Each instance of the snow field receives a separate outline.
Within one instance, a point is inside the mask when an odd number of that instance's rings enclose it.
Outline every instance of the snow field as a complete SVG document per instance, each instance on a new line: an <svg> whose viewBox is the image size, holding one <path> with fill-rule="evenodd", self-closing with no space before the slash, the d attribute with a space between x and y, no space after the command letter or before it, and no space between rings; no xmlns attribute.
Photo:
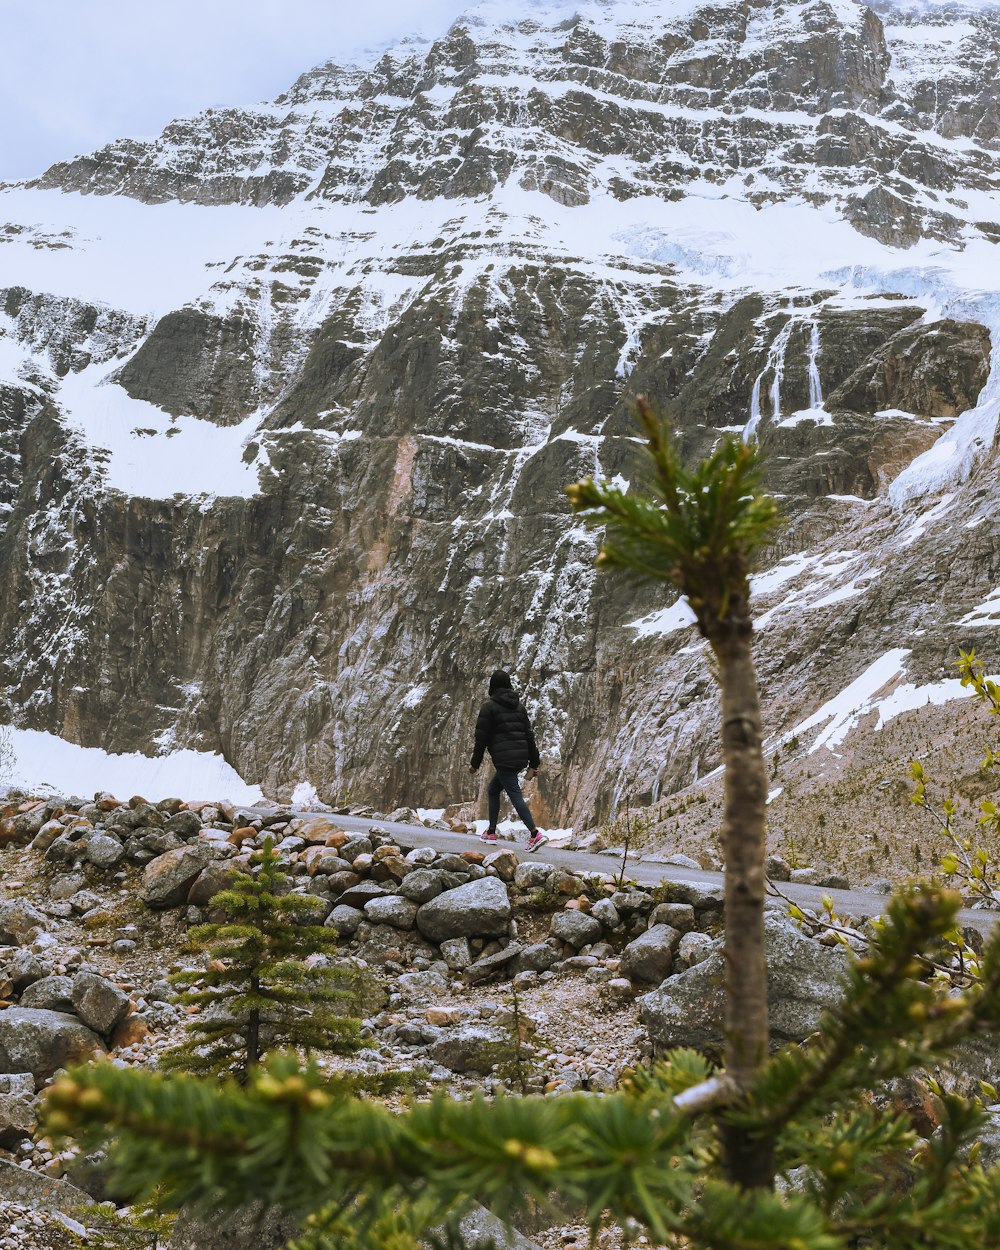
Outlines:
<svg viewBox="0 0 1000 1250"><path fill-rule="evenodd" d="M0 778L0 784L19 787L31 793L48 792L60 795L91 796L99 787L124 800L138 793L152 802L177 796L189 800L226 800L249 805L264 799L260 788L247 782L218 754L187 749L152 758L138 753L114 755L97 748L83 747L45 732L0 726L0 731L9 738L14 757L9 776Z"/></svg>

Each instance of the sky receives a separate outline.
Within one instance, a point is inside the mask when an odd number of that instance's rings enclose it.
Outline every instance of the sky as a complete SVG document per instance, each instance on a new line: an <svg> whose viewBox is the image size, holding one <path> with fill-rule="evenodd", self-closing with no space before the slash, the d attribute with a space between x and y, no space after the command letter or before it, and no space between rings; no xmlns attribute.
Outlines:
<svg viewBox="0 0 1000 1250"><path fill-rule="evenodd" d="M311 66L411 33L440 34L468 5L461 0L183 0L0 0L0 35L3 57L0 93L0 182L34 177L53 163L90 151L117 137L153 138L169 120L211 107L247 105L276 96Z"/></svg>

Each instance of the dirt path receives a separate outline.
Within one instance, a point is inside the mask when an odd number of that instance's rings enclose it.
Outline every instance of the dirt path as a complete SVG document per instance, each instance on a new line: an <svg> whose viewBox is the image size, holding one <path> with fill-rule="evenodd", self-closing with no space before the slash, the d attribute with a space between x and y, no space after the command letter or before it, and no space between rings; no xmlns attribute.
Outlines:
<svg viewBox="0 0 1000 1250"><path fill-rule="evenodd" d="M422 846L459 852L472 849L483 850L484 846L477 836L382 820L348 816L335 816L335 821L347 830L367 830L375 825L393 834L399 844L406 849ZM837 914L859 918L880 914L885 909L886 895L860 889L843 890L800 884L780 883L780 890L797 904L821 911L823 894L833 898ZM724 874L629 858L626 877L645 885L654 885L663 882L691 882L710 887L722 887ZM534 858L578 872L617 873L620 867L620 857L543 846ZM966 909L959 914L962 925L976 929L985 936L991 935L1000 912ZM500 840L498 847L515 847L524 858L523 845Z"/></svg>

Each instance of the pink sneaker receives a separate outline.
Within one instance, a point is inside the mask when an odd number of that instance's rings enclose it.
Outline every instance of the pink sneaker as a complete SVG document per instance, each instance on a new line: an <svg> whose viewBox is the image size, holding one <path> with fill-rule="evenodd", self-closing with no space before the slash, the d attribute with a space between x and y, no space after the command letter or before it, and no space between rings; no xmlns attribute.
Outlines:
<svg viewBox="0 0 1000 1250"><path fill-rule="evenodd" d="M547 835L536 829L530 837L526 845L526 851L530 853L537 850L548 841Z"/></svg>
<svg viewBox="0 0 1000 1250"><path fill-rule="evenodd" d="M487 828L480 836L480 840L485 843L496 843L498 839L496 831L491 831Z"/></svg>

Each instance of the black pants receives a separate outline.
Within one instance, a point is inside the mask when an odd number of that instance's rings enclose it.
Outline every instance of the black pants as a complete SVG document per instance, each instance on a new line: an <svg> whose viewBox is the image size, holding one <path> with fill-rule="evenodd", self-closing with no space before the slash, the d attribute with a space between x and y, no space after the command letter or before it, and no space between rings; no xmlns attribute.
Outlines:
<svg viewBox="0 0 1000 1250"><path fill-rule="evenodd" d="M512 769L498 769L488 785L488 801L489 829L495 831L499 815L501 791L506 792L518 815L529 831L534 832L536 828L534 820L520 787L518 772Z"/></svg>

